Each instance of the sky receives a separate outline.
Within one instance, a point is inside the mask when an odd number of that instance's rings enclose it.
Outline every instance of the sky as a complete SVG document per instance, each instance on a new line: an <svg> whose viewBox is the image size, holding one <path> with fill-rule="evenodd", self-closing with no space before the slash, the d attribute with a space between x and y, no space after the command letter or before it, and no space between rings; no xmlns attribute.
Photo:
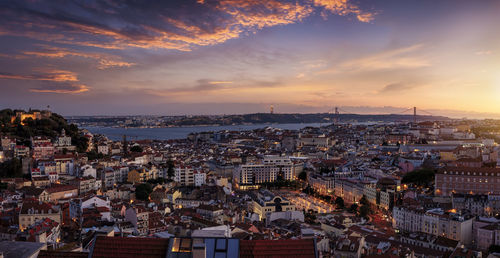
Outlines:
<svg viewBox="0 0 500 258"><path fill-rule="evenodd" d="M299 113L328 112L337 106L345 113L399 113L415 105L424 114L445 115L453 117L500 118L500 0L357 0L265 0L261 1L225 0L136 1L4 0L0 2L0 108L44 108L49 105L52 111L65 115L139 115L230 114L268 112L272 104L276 113Z"/></svg>

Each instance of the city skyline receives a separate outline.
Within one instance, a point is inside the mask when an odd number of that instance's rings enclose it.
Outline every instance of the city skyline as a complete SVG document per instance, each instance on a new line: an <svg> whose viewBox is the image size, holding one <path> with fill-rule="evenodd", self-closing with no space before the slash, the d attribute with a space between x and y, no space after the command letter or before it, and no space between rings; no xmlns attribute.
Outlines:
<svg viewBox="0 0 500 258"><path fill-rule="evenodd" d="M416 106L433 114L454 117L499 118L500 77L498 56L500 41L496 26L500 21L497 15L500 5L497 1L358 1L334 0L288 1L198 1L139 4L131 1L5 1L0 4L0 46L0 108L42 108L48 105L62 115L134 115L229 114L267 112L272 104L279 113L304 113L327 112L335 106L344 107L354 113L396 113L398 109Z"/></svg>

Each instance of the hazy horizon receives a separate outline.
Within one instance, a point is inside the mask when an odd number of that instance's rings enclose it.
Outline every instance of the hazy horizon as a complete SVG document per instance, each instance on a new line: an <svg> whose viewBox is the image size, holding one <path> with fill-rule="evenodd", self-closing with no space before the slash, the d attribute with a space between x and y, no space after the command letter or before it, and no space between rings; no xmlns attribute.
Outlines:
<svg viewBox="0 0 500 258"><path fill-rule="evenodd" d="M204 116L217 115L240 115L260 113L270 113L269 106L262 105L262 110L257 109L253 112L247 112L243 111L230 113L231 112L221 113L206 113L194 111L190 113L162 113L159 111L156 113L91 113L74 114L61 112L50 106L50 110L66 117L87 116L179 116L190 115L195 116L199 115ZM413 107L377 107L355 106L339 106L339 114L346 114L373 115L413 115ZM428 116L442 116L454 119L460 119L464 118L471 119L500 119L500 114L492 114L476 112L467 112L455 110L420 110L417 106L417 115ZM273 105L275 114L308 114L329 113L333 113L335 107L325 107L315 108L308 111L301 112L296 110L287 111L283 111L279 109L280 106ZM15 109L29 110L29 108L40 110L46 109L48 107L4 107L0 106L0 109L8 108Z"/></svg>

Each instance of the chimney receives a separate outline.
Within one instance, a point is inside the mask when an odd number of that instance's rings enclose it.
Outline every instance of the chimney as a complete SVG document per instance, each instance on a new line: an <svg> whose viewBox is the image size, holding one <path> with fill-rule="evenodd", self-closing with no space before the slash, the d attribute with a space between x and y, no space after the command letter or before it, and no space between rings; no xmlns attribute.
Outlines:
<svg viewBox="0 0 500 258"><path fill-rule="evenodd" d="M194 243L192 249L192 257L195 258L205 258L206 256L206 250L205 243Z"/></svg>

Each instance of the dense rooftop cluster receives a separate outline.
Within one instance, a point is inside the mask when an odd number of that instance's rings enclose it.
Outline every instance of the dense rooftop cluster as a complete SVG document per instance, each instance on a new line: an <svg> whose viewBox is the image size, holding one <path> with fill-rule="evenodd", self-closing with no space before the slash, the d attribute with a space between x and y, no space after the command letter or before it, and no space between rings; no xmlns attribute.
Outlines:
<svg viewBox="0 0 500 258"><path fill-rule="evenodd" d="M53 137L46 135L32 135L28 143L6 130L1 136L0 162L7 163L19 159L22 176L2 172L13 177L3 178L0 199L0 249L6 257L17 248L25 248L42 257L71 254L76 256L86 254L97 257L213 257L218 255L248 257L291 256L300 257L477 257L498 251L500 235L500 170L497 166L499 148L493 134L477 129L488 127L494 121L443 121L445 122L351 124L341 123L317 128L309 127L298 130L284 130L270 127L246 131L221 131L190 134L185 140L131 140L113 141L102 135L95 135L86 130L78 130L80 136L88 139L86 150L76 148L64 128Z"/></svg>

